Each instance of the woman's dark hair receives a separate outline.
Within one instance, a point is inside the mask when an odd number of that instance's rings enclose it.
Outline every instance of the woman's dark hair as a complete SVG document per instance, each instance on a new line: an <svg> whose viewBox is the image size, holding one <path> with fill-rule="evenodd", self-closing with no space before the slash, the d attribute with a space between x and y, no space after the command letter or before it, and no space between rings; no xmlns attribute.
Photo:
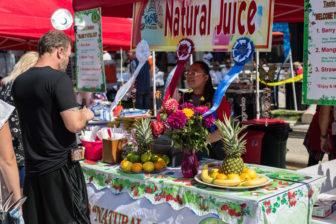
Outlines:
<svg viewBox="0 0 336 224"><path fill-rule="evenodd" d="M210 69L208 65L205 62L201 61L195 61L193 64L199 65L202 71L207 75L208 75L208 79L205 85L203 94L204 94L203 96L205 100L205 102L210 103L212 106L212 102L214 95L215 91L214 88L212 84L212 80L210 74Z"/></svg>

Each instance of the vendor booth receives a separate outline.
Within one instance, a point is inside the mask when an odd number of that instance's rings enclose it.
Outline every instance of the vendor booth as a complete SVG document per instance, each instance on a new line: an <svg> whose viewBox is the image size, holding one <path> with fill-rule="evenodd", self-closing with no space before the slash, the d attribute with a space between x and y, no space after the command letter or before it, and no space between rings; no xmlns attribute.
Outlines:
<svg viewBox="0 0 336 224"><path fill-rule="evenodd" d="M114 127L114 121L109 124L113 128L108 128L103 138L97 141L97 137L90 132L92 142L100 144L100 148L93 145L87 147L87 152L100 151L100 156L81 162L87 183L92 223L257 223L276 223L283 224L310 223L314 205L325 177L317 175L306 175L284 169L284 160L289 127L284 121L264 119L245 122L251 126L246 129L247 135L229 118L215 123L224 143L226 157L223 161L202 159L198 162L197 148L204 145L214 124L214 117L210 127L205 127L206 120L217 111L230 84L242 70L245 64L250 62L255 52L270 50L272 37L273 8L275 12L274 18L280 21L293 15L293 21L303 20L303 7L297 5L304 2L265 1L231 4L240 8L240 12L249 9L251 18L256 15L255 20L260 29L257 34L254 25L243 27L239 15L237 27L233 28L232 38L225 35L225 21L220 21L217 32L211 33L212 25L211 15L219 15L219 13L209 13L218 2L202 5L197 7L203 14L199 28L195 25L188 29L179 28L180 17L172 14L153 1L97 1L75 0L73 4L76 11L99 7L103 16L119 16L130 17L134 15L132 42L139 64L131 78L121 87L116 98L121 99L130 90L139 71L149 57L149 51L169 51L176 50L177 65L168 76L163 97L163 105L156 117L136 120L129 131L122 125L118 128ZM232 51L234 66L226 73L227 77L217 87L212 106L198 107L189 102L180 103L172 98L178 82L194 50L207 51L215 49ZM169 136L175 146L183 151L181 167L171 167L171 158L155 152L154 139L163 134ZM110 107L118 121L124 111L115 112L119 101L114 101ZM242 152L244 147L257 150L244 156ZM143 117L138 113L133 114L131 109L126 111L126 116ZM127 132L123 137L117 138L117 129ZM173 3L184 5L184 1L170 1L173 8ZM256 107L259 107L259 93L256 94ZM134 138L137 145L136 151L132 146ZM165 24L162 14L168 13ZM188 10L196 9L196 7L188 5ZM180 11L178 6L174 13L179 15ZM247 116L248 120L258 115ZM243 35L247 29L250 35ZM215 9L226 10L223 6ZM126 146L119 142L129 142ZM190 29L194 29L194 34L190 33ZM192 35L181 35L186 32ZM250 22L247 16L246 24ZM269 138L263 142L263 137ZM236 31L241 33L235 36ZM228 162L229 158L235 161ZM181 36L189 38L180 39Z"/></svg>

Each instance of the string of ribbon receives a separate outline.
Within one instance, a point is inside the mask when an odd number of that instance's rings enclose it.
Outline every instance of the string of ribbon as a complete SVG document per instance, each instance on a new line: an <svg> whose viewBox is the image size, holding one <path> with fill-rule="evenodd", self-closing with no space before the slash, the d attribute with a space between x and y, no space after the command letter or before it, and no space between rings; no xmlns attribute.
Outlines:
<svg viewBox="0 0 336 224"><path fill-rule="evenodd" d="M243 38L239 38L234 45L232 51L233 58L234 62L234 66L230 69L224 77L224 78L220 83L217 88L213 99L213 104L209 111L203 114L203 118L204 117L208 116L214 113L219 107L225 94L225 93L232 82L236 79L239 74L243 69L245 64L251 60L254 52L254 45L252 41L248 38L244 37Z"/></svg>

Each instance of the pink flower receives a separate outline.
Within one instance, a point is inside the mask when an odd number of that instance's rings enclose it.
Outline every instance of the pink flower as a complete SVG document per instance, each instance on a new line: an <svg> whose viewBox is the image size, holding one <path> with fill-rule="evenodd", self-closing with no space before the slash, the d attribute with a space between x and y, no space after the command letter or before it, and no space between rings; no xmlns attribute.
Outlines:
<svg viewBox="0 0 336 224"><path fill-rule="evenodd" d="M204 118L204 125L206 128L210 128L214 125L215 121L215 117L212 115L210 115Z"/></svg>
<svg viewBox="0 0 336 224"><path fill-rule="evenodd" d="M163 103L163 109L169 114L174 112L178 109L179 103L177 102L178 101L172 98L171 98L169 99L164 102Z"/></svg>
<svg viewBox="0 0 336 224"><path fill-rule="evenodd" d="M167 122L171 128L176 129L180 129L184 128L185 125L187 121L187 117L186 116L182 111L178 110L177 111L169 115L167 119Z"/></svg>
<svg viewBox="0 0 336 224"><path fill-rule="evenodd" d="M189 102L186 102L180 105L180 109L182 110L186 108L193 109L194 111L194 107L195 108L193 104Z"/></svg>
<svg viewBox="0 0 336 224"><path fill-rule="evenodd" d="M199 106L194 109L196 114L200 114L201 115L208 111L210 109L206 106Z"/></svg>

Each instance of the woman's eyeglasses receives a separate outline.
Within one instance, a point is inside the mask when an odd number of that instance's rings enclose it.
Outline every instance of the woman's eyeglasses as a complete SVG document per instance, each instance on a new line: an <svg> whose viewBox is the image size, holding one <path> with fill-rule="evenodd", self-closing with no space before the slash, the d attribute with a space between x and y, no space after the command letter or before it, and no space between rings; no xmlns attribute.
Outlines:
<svg viewBox="0 0 336 224"><path fill-rule="evenodd" d="M202 76L204 73L202 72L188 71L187 71L184 73L185 77L191 78L192 76L194 78Z"/></svg>

